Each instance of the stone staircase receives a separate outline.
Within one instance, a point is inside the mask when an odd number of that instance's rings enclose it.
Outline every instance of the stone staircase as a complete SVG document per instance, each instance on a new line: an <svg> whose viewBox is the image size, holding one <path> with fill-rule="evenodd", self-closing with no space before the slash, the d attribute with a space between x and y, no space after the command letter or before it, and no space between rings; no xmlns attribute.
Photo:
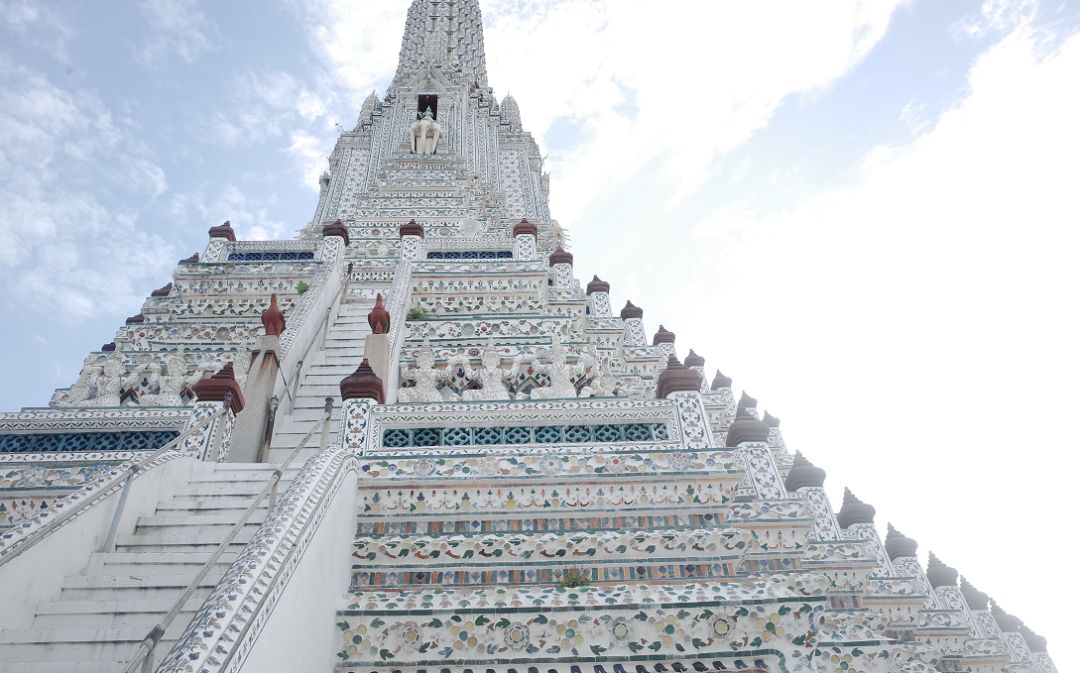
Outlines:
<svg viewBox="0 0 1080 673"><path fill-rule="evenodd" d="M329 327L323 348L311 354L311 363L305 366L292 410L284 415L279 411L270 445L269 462L274 465L284 460L322 414L326 396L334 399L330 441L336 441L338 421L340 417L340 381L355 371L363 359L365 338L372 333L366 318L372 307L369 303L342 303L334 321ZM318 432L311 437L295 460L300 465L318 451L320 436ZM283 403L283 409L288 403L287 398Z"/></svg>
<svg viewBox="0 0 1080 673"><path fill-rule="evenodd" d="M119 534L115 552L92 554L83 573L65 578L59 597L39 603L34 621L28 630L0 631L0 673L93 673L119 671L134 654L139 643L172 606L272 475L274 464L199 464L190 482L178 488L173 497L158 504L154 516L139 518L134 531ZM196 590L168 629L154 652L157 661L166 654L184 630L192 616L266 517L267 505L264 501ZM303 464L297 459L286 472L280 492Z"/></svg>

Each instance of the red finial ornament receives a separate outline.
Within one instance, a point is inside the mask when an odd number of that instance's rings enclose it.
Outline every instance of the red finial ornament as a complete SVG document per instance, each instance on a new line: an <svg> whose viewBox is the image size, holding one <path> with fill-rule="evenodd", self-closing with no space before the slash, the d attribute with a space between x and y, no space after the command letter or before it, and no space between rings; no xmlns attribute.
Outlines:
<svg viewBox="0 0 1080 673"><path fill-rule="evenodd" d="M264 327L265 334L268 336L279 336L285 331L286 325L285 319L279 307L276 293L271 295L270 304L268 308L261 313L261 321Z"/></svg>
<svg viewBox="0 0 1080 673"><path fill-rule="evenodd" d="M373 334L388 334L390 327L390 315L384 305L382 293L378 293L374 307L369 313L367 319Z"/></svg>

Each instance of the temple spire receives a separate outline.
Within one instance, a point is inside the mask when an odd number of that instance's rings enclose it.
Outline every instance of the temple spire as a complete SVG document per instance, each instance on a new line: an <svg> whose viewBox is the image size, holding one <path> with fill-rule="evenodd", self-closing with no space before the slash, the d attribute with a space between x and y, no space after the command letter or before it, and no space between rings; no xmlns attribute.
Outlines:
<svg viewBox="0 0 1080 673"><path fill-rule="evenodd" d="M413 0L408 11L398 65L393 86L408 86L419 75L425 73L430 69L439 71L447 80L459 85L476 86L487 89L487 78L482 19L478 0Z"/></svg>

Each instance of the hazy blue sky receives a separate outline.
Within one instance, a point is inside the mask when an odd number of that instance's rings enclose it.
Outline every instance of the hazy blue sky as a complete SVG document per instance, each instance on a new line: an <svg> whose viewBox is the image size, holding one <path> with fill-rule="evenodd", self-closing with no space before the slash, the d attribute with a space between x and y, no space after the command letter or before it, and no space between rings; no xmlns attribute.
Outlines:
<svg viewBox="0 0 1080 673"><path fill-rule="evenodd" d="M579 277L608 279L618 304L629 298L643 308L650 333L660 321L677 334L680 353L692 346L783 419L788 444L827 469L834 499L846 484L891 520L1048 638L1064 672L1077 589L1056 567L1072 562L1080 398L1078 220L1080 132L1080 9L1075 2L974 0L790 3L615 0L483 0L491 82L500 96L512 91L553 172L551 210L572 235ZM284 0L261 2L0 0L0 306L5 316L5 372L0 409L39 405L75 379L85 353L105 342L151 290L168 282L174 262L204 247L207 227L229 218L245 238L288 238L311 218L317 181L340 125L351 127L367 92L383 91L396 63L407 0Z"/></svg>

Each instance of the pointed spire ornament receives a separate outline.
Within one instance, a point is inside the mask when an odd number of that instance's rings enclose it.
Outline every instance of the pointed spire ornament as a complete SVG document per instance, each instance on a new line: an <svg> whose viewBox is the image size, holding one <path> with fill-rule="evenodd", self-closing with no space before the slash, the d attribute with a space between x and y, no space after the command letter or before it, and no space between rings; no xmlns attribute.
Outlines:
<svg viewBox="0 0 1080 673"><path fill-rule="evenodd" d="M926 571L927 578L933 588L937 588L943 586L953 586L957 584L959 574L957 570L945 564L931 551L929 555Z"/></svg>
<svg viewBox="0 0 1080 673"><path fill-rule="evenodd" d="M989 596L985 593L980 591L971 584L965 577L960 577L960 590L969 608L973 610L984 610L988 608L989 600Z"/></svg>
<svg viewBox="0 0 1080 673"><path fill-rule="evenodd" d="M370 399L379 404L385 404L383 381L377 376L371 367L367 358L364 358L355 372L341 381L339 387L342 400L359 399Z"/></svg>
<svg viewBox="0 0 1080 673"><path fill-rule="evenodd" d="M549 256L549 266L555 266L559 264L566 264L573 265L573 255L565 250L560 244L553 253Z"/></svg>
<svg viewBox="0 0 1080 673"><path fill-rule="evenodd" d="M242 390L235 378L233 361L229 361L211 377L199 380L195 385L193 390L199 402L223 402L228 399L233 414L239 414L244 407L245 402Z"/></svg>
<svg viewBox="0 0 1080 673"><path fill-rule="evenodd" d="M656 346L663 343L668 343L673 344L676 338L675 334L669 331L661 324L658 330L654 336L652 345Z"/></svg>
<svg viewBox="0 0 1080 673"><path fill-rule="evenodd" d="M381 293L377 293L374 307L367 316L367 320L373 334L388 334L390 329L390 315L384 305L383 297Z"/></svg>
<svg viewBox="0 0 1080 673"><path fill-rule="evenodd" d="M271 294L269 307L263 311L261 315L261 321L263 325L265 335L270 336L279 336L284 333L286 326L285 318L278 304L277 293Z"/></svg>
<svg viewBox="0 0 1080 673"><path fill-rule="evenodd" d="M594 275L592 280L586 285L586 294L589 295L599 292L606 293L610 293L610 284L602 280L596 275Z"/></svg>
<svg viewBox="0 0 1080 673"><path fill-rule="evenodd" d="M711 390L716 391L725 388L730 388L733 382L731 378L723 375L719 369L717 369L713 380L711 384Z"/></svg>
<svg viewBox="0 0 1080 673"><path fill-rule="evenodd" d="M785 480L785 488L791 494L802 488L812 487L821 488L826 477L826 471L812 464L802 453L797 451L791 468Z"/></svg>
<svg viewBox="0 0 1080 673"><path fill-rule="evenodd" d="M1022 626L1022 622L1016 617L1004 611L997 603L993 603L991 607L991 614L1001 630L1006 633L1015 632L1019 632Z"/></svg>
<svg viewBox="0 0 1080 673"><path fill-rule="evenodd" d="M686 367L698 367L703 368L705 365L705 361L704 357L697 355L693 349L690 350L685 360Z"/></svg>
<svg viewBox="0 0 1080 673"><path fill-rule="evenodd" d="M151 297L167 297L171 292L173 285L171 281L164 286L160 288L156 289L151 292Z"/></svg>
<svg viewBox="0 0 1080 673"><path fill-rule="evenodd" d="M1020 634L1024 639L1030 650L1034 653L1046 653L1047 640L1033 631L1025 625L1021 624L1020 629Z"/></svg>
<svg viewBox="0 0 1080 673"><path fill-rule="evenodd" d="M769 428L763 421L757 419L754 410L758 402L744 391L739 401L735 420L729 426L725 443L727 447L733 448L744 442L768 442Z"/></svg>
<svg viewBox="0 0 1080 673"><path fill-rule="evenodd" d="M686 367L673 355L669 355L666 368L660 372L657 378L657 386L656 391L657 399L665 399L671 394L677 392L696 392L700 390L701 379L699 373Z"/></svg>
<svg viewBox="0 0 1080 673"><path fill-rule="evenodd" d="M899 558L911 558L916 556L918 545L916 541L902 534L890 523L886 525L888 530L885 542L885 549L890 560L895 560Z"/></svg>
<svg viewBox="0 0 1080 673"><path fill-rule="evenodd" d="M621 319L625 320L635 318L640 320L643 316L643 310L640 308L634 305L628 300L624 308L621 310L620 315Z"/></svg>
<svg viewBox="0 0 1080 673"><path fill-rule="evenodd" d="M199 263L200 259L199 253L197 252L190 257L182 259L177 263L181 265L194 264Z"/></svg>
<svg viewBox="0 0 1080 673"><path fill-rule="evenodd" d="M538 230L536 225L524 218L512 227L512 236L526 235L537 236Z"/></svg>
<svg viewBox="0 0 1080 673"><path fill-rule="evenodd" d="M872 524L877 511L873 506L863 502L854 495L849 489L845 488L843 503L841 508L837 515L837 521L841 528L846 529L855 524Z"/></svg>

